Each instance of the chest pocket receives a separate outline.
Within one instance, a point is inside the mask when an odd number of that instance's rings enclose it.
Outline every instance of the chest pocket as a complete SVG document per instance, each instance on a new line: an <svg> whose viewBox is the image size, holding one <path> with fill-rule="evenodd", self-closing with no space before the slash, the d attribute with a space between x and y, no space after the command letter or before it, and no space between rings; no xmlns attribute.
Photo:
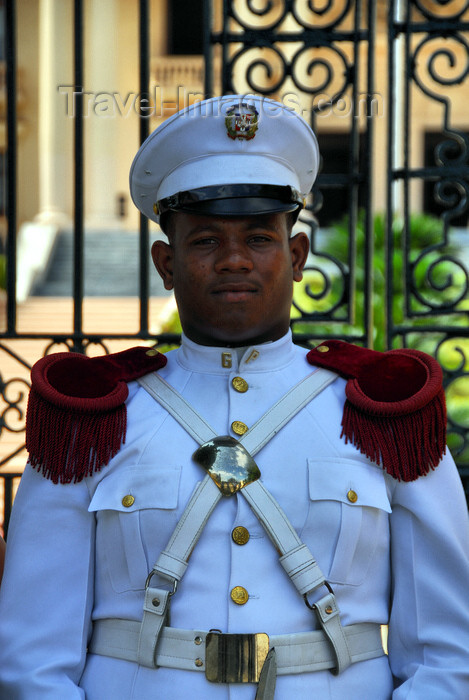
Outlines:
<svg viewBox="0 0 469 700"><path fill-rule="evenodd" d="M310 505L308 518L303 533L329 581L350 585L360 585L366 577L374 557L387 556L389 541L388 515L391 511L384 475L381 468L347 459L339 459L328 462L308 459L308 470Z"/></svg>
<svg viewBox="0 0 469 700"><path fill-rule="evenodd" d="M127 467L111 473L103 478L98 485L90 503L89 512L96 512L96 558L97 580L106 580L109 575L113 589L117 592L143 589L148 572L155 562L149 559L165 546L176 520L181 466L158 467L153 465L140 465Z"/></svg>

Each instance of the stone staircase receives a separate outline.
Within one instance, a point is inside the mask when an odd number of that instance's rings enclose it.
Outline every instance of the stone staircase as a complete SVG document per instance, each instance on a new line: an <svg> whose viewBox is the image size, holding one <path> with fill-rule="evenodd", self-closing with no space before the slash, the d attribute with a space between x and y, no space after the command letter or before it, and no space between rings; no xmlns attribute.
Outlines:
<svg viewBox="0 0 469 700"><path fill-rule="evenodd" d="M84 245L84 295L91 297L126 297L139 296L139 235L135 232L86 230ZM62 297L73 295L73 232L69 230L59 233L48 267L42 279L35 283L30 296ZM150 284L150 296L165 297L171 295L165 289L151 262L150 250L148 253L149 276Z"/></svg>

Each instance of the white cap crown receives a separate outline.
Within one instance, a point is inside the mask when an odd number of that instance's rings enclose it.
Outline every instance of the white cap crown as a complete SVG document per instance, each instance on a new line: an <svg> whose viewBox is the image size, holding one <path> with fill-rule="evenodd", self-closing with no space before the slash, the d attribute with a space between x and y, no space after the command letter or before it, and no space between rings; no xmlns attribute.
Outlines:
<svg viewBox="0 0 469 700"><path fill-rule="evenodd" d="M299 202L308 194L317 175L319 160L317 140L311 128L299 114L279 102L261 96L247 95L233 95L213 98L196 103L182 110L164 122L144 142L135 157L130 172L130 192L135 205L148 217L158 223L161 210L158 204L181 193L199 192L204 188L210 188L211 197L216 187L242 185L260 185L290 188ZM174 200L172 208L184 208ZM220 191L214 198L225 197Z"/></svg>

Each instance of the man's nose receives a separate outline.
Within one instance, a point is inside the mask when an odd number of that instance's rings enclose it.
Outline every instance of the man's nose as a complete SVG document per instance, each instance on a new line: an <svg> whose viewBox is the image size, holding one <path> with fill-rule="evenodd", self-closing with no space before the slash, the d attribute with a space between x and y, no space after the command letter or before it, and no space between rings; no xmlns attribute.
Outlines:
<svg viewBox="0 0 469 700"><path fill-rule="evenodd" d="M231 271L250 271L253 267L253 263L251 257L250 252L248 247L238 242L229 242L220 247L218 257L215 266L217 272Z"/></svg>

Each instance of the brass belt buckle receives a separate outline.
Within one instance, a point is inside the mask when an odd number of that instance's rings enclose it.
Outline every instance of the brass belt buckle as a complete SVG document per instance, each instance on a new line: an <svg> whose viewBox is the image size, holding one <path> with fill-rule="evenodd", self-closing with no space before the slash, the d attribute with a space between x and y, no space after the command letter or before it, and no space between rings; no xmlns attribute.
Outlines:
<svg viewBox="0 0 469 700"><path fill-rule="evenodd" d="M248 634L227 634L216 632L209 632L206 637L205 674L208 681L218 683L255 683L259 681L261 671L269 650L269 637L266 633Z"/></svg>

